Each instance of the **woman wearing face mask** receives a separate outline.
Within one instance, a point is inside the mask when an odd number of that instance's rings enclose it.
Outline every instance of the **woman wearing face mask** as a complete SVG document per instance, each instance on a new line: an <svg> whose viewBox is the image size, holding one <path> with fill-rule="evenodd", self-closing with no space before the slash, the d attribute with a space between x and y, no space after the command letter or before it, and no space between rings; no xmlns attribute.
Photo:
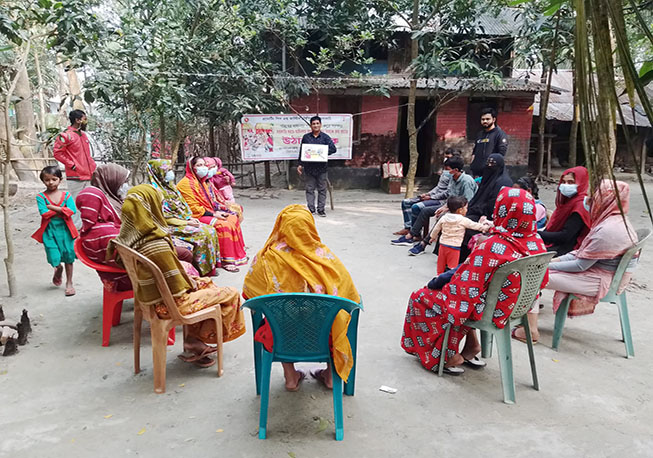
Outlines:
<svg viewBox="0 0 653 458"><path fill-rule="evenodd" d="M587 168L579 166L566 170L561 177L556 195L556 207L544 231L538 232L547 246L548 251L556 251L558 256L566 254L579 246L589 231L590 223L590 215L587 208L586 199L589 187L589 178Z"/></svg>
<svg viewBox="0 0 653 458"><path fill-rule="evenodd" d="M244 243L238 217L225 211L216 210L219 206L208 183L207 184L209 169L203 157L193 157L186 165L186 174L178 184L177 188L191 209L192 216L204 223L215 227L219 238L221 265L226 270L232 272L240 271L237 266L247 264L248 260L244 248Z"/></svg>
<svg viewBox="0 0 653 458"><path fill-rule="evenodd" d="M206 157L204 159L209 170L207 182L211 195L214 200L214 206L216 210L225 211L231 214L237 215L240 223L242 223L243 217L243 208L233 200L233 192L230 186L225 186L225 181L229 180L221 170L227 170L220 167L223 164L219 158ZM224 193L229 187L228 198ZM228 171L230 177L234 178Z"/></svg>
<svg viewBox="0 0 653 458"><path fill-rule="evenodd" d="M127 182L130 176L129 170L117 164L110 163L99 164L96 169L92 174L90 184L95 187L100 189L105 195L118 215L120 216L123 203L129 187Z"/></svg>
<svg viewBox="0 0 653 458"><path fill-rule="evenodd" d="M163 214L168 225L168 231L171 236L182 240L192 245L193 263L202 276L213 274L215 268L220 266L219 240L216 231L212 226L202 223L192 216L192 212L175 185L175 175L170 160L156 159L148 161L148 173L151 185L160 191L163 196Z"/></svg>

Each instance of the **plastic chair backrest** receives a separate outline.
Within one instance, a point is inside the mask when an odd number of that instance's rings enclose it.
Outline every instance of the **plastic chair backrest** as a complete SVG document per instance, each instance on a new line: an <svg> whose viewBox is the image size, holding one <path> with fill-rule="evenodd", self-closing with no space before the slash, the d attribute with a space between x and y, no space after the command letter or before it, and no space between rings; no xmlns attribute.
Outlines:
<svg viewBox="0 0 653 458"><path fill-rule="evenodd" d="M531 308L537 296L541 289L541 284L551 259L555 256L556 252L548 252L530 256L527 256L505 264L498 268L495 272L488 288L485 303L486 305L480 322L486 325L491 325L501 290L508 277L515 272L519 273L520 287L520 292L509 318L514 319L519 318L526 314Z"/></svg>
<svg viewBox="0 0 653 458"><path fill-rule="evenodd" d="M137 273L138 265L141 265L150 271L154 279L163 302L166 306L169 314L173 320L180 321L183 319L161 271L155 263L131 248L115 240L111 240L118 252L118 254L130 278L134 292L134 299L138 304L138 293L140 286Z"/></svg>
<svg viewBox="0 0 653 458"><path fill-rule="evenodd" d="M636 232L638 238L638 242L625 252L622 256L614 275L608 292L605 297L615 296L621 284L623 276L627 269L629 264L634 256L639 255L646 241L651 235L651 229L638 229Z"/></svg>
<svg viewBox="0 0 653 458"><path fill-rule="evenodd" d="M97 271L109 273L125 273L125 270L120 268L106 265L95 262L90 259L87 255L83 248L81 238L78 237L74 243L74 250L77 257L82 263L88 267Z"/></svg>
<svg viewBox="0 0 653 458"><path fill-rule="evenodd" d="M327 358L329 354L329 338L333 322L339 310L344 310L350 313L361 306L350 300L334 296L310 293L281 293L261 296L247 300L243 305L255 312L263 314L267 320L273 333L275 358L288 359L297 361L308 360L322 356Z"/></svg>

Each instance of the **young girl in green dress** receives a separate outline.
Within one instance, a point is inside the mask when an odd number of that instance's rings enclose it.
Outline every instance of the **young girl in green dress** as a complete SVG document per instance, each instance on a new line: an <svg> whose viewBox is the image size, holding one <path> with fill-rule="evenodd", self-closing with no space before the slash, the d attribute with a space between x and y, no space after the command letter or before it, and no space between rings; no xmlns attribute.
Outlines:
<svg viewBox="0 0 653 458"><path fill-rule="evenodd" d="M65 265L66 277L65 296L71 296L75 294L73 284L73 263L76 258L74 251L73 239L79 235L71 217L77 210L73 199L70 193L58 189L62 176L61 170L55 166L48 166L41 171L40 178L46 187L45 191L37 195L36 200L41 218L41 227L31 236L36 240L43 243L48 263L54 268L52 283L57 286L62 285L63 264Z"/></svg>

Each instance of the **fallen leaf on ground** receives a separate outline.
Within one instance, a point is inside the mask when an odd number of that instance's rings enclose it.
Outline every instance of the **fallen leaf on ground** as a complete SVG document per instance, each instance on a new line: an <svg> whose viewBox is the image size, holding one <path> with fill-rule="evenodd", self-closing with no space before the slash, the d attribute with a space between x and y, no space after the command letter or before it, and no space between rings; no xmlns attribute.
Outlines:
<svg viewBox="0 0 653 458"><path fill-rule="evenodd" d="M138 435L142 435L146 432L146 428L144 428L140 430L137 434Z"/></svg>
<svg viewBox="0 0 653 458"><path fill-rule="evenodd" d="M328 421L327 419L320 417L318 419L319 422L318 427L316 433L319 433L325 431L328 427L329 422Z"/></svg>
<svg viewBox="0 0 653 458"><path fill-rule="evenodd" d="M185 385L185 383L182 383L177 386L181 387L184 387Z"/></svg>
<svg viewBox="0 0 653 458"><path fill-rule="evenodd" d="M218 429L217 428L216 433L221 433L225 430L221 429Z"/></svg>
<svg viewBox="0 0 653 458"><path fill-rule="evenodd" d="M296 456L294 452L288 452L289 457L292 458L296 458Z"/></svg>
<svg viewBox="0 0 653 458"><path fill-rule="evenodd" d="M557 363L558 362L560 361L557 359L552 359L552 361Z"/></svg>
<svg viewBox="0 0 653 458"><path fill-rule="evenodd" d="M120 366L121 364L121 362L119 362L115 363L116 366Z"/></svg>
<svg viewBox="0 0 653 458"><path fill-rule="evenodd" d="M107 414L109 415L105 415L104 418L107 419L111 418L113 415L111 414Z"/></svg>

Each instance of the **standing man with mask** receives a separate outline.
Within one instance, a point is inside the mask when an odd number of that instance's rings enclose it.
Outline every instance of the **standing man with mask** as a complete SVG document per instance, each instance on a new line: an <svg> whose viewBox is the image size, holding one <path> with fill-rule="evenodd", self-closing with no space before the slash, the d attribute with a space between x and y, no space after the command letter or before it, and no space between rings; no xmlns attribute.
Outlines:
<svg viewBox="0 0 653 458"><path fill-rule="evenodd" d="M476 177L481 175L488 158L492 154L497 153L505 156L507 151L508 143L508 138L504 131L496 125L497 114L495 109L491 108L484 108L481 112L481 124L483 129L477 136L472 154L472 161L470 166L472 175Z"/></svg>
<svg viewBox="0 0 653 458"><path fill-rule="evenodd" d="M96 168L95 161L91 158L89 140L85 132L87 125L87 117L84 111L80 110L72 110L69 115L69 119L71 124L65 131L58 135L55 141L53 150L54 158L64 164L68 189L74 200L80 191L89 185L92 174ZM81 227L81 219L80 212L76 212L72 218L74 223L77 227Z"/></svg>
<svg viewBox="0 0 653 458"><path fill-rule="evenodd" d="M301 142L300 147L299 164L297 170L299 175L304 175L307 204L308 209L314 214L316 210L315 201L315 188L318 192L317 205L317 212L319 216L326 217L325 209L327 188L327 162L303 162L301 158L302 144L328 145L328 156L336 153L336 147L330 136L321 131L322 124L320 116L313 116L310 120L311 132L304 135Z"/></svg>

